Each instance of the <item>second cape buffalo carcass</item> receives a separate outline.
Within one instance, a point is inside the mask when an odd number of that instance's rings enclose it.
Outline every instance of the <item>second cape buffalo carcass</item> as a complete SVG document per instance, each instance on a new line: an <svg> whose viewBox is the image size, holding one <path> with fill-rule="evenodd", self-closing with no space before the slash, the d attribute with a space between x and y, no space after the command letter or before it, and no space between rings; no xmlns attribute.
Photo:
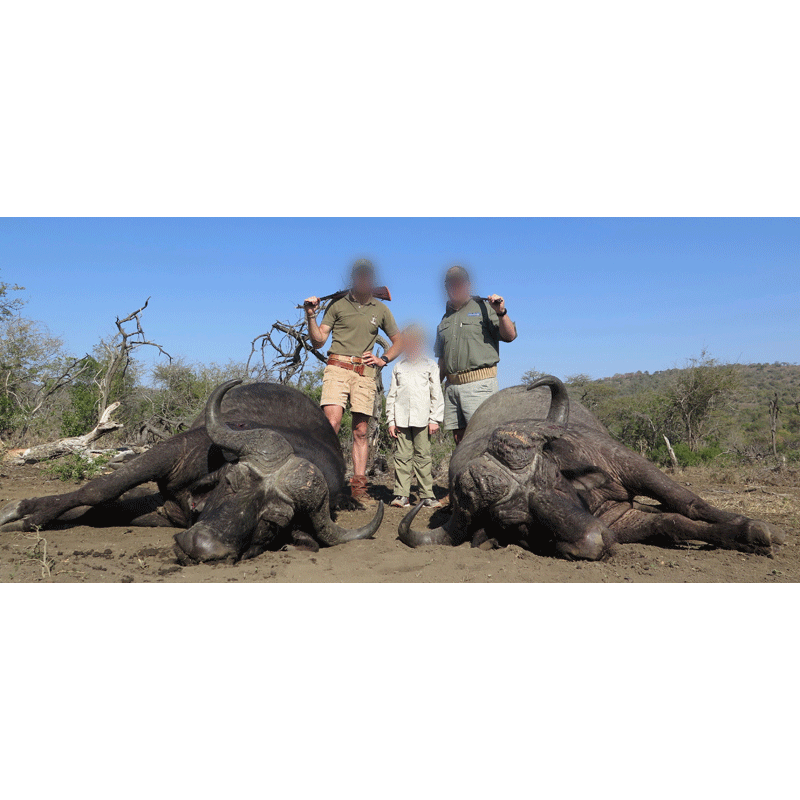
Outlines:
<svg viewBox="0 0 800 800"><path fill-rule="evenodd" d="M505 389L484 403L475 414L451 460L449 480L454 513L444 527L419 532L411 527L419 506L404 519L399 529L399 539L409 546L458 545L470 540L474 546L516 544L537 552L576 559L599 560L618 543L652 543L671 544L694 540L730 549L769 555L774 544L783 543L782 536L767 524L715 508L688 489L671 480L653 464L616 441L586 408L570 401L566 389L558 379L547 375L530 386ZM638 497L654 499L657 506L637 502ZM549 395L539 387L549 387Z"/></svg>
<svg viewBox="0 0 800 800"><path fill-rule="evenodd" d="M231 381L214 390L205 410L190 430L159 444L108 475L98 477L72 493L15 502L0 512L0 531L29 531L44 528L52 522L80 519L82 524L118 524L185 528L174 536L176 556L184 563L253 557L265 551L289 545L315 549L373 537L382 522L384 506L380 503L372 522L358 531L340 528L330 514L349 495L345 487L345 466L339 440L319 407L294 388L272 384L237 385L242 381ZM156 502L122 497L130 489L155 480L161 493Z"/></svg>

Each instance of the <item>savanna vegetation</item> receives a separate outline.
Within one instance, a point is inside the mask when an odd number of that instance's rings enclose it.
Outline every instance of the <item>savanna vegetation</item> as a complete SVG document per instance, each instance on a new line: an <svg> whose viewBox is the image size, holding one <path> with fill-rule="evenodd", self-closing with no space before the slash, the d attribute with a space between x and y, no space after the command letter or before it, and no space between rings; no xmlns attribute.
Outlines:
<svg viewBox="0 0 800 800"><path fill-rule="evenodd" d="M662 466L673 464L668 448L671 444L677 463L683 468L712 462L744 464L762 463L777 466L800 462L800 365L787 363L759 364L724 364L704 351L698 356L690 359L681 367L654 373L642 372L619 374L609 378L593 379L585 375L575 375L565 378L572 396L590 408L619 440ZM541 373L531 369L522 378L528 384Z"/></svg>
<svg viewBox="0 0 800 800"><path fill-rule="evenodd" d="M122 444L143 448L187 429L202 410L213 388L226 380L276 380L295 386L317 402L321 396L323 361L307 341L302 323L277 323L252 342L249 358L222 364L200 364L169 353L167 344L149 340L143 322L148 303L126 316L108 319L106 330L90 353L75 354L45 324L25 317L21 286L0 281L0 438L5 449L43 447L40 461L63 456L50 470L61 478L91 477L103 465L86 456ZM662 466L693 466L711 463L767 463L777 467L800 462L800 365L783 363L742 365L722 363L704 352L681 367L656 373L636 372L600 379L578 374L566 378L572 397L585 404L605 423L616 438ZM392 449L382 402L378 402L371 437L374 471L386 470ZM451 437L439 433L433 443L436 477L443 477L453 448ZM352 419L346 413L340 434L345 445L352 436ZM146 369L143 350L158 352L155 365ZM531 368L522 378L526 384L542 374ZM49 451L46 442L67 441L67 446Z"/></svg>

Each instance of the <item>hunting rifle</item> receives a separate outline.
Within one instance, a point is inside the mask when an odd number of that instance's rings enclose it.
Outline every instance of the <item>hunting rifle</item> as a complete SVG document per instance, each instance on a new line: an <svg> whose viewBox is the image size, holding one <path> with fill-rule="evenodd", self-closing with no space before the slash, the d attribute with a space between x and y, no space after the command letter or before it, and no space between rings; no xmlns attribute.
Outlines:
<svg viewBox="0 0 800 800"><path fill-rule="evenodd" d="M392 301L391 291L387 287L383 286L381 287L377 287L372 290L372 295L373 297L382 301ZM348 295L351 289L345 289L319 298L319 302L322 303L328 301L336 301ZM296 308L300 309L305 307L305 303L297 306Z"/></svg>

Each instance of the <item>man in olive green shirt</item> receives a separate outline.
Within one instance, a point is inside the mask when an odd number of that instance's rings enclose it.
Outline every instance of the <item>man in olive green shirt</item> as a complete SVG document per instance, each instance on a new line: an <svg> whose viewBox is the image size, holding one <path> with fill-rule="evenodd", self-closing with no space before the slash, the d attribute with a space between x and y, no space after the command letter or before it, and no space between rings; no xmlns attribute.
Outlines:
<svg viewBox="0 0 800 800"><path fill-rule="evenodd" d="M371 262L362 259L353 266L351 290L347 296L330 304L319 326L316 320L320 302L318 297L311 297L304 301L311 343L317 349L322 348L332 333L332 342L323 378L321 405L328 420L338 435L344 411L350 402L353 419L353 454L354 476L351 482L351 495L362 504L370 502L366 472L369 447L367 437L369 419L373 413L377 387L376 383L377 367L384 367L401 353L400 332L391 312L385 304L374 298L372 293L375 286L375 271ZM380 359L372 353L379 331L383 330L393 343Z"/></svg>
<svg viewBox="0 0 800 800"><path fill-rule="evenodd" d="M457 266L449 269L444 280L448 301L445 314L437 330L435 353L438 358L441 378L446 379L444 429L453 431L456 444L460 443L470 419L481 404L499 390L497 375L500 342L513 342L517 336L516 325L509 319L503 296L492 294L485 300L473 297L469 274L463 267Z"/></svg>

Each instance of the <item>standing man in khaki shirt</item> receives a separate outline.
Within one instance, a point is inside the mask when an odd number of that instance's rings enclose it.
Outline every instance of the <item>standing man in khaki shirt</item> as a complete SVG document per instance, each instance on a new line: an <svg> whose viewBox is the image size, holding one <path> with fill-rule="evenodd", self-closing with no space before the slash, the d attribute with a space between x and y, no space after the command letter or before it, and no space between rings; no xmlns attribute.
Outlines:
<svg viewBox="0 0 800 800"><path fill-rule="evenodd" d="M309 297L304 303L312 346L320 350L333 333L327 365L324 372L321 405L328 420L338 435L344 411L349 401L353 418L353 452L354 476L351 481L351 495L362 504L369 501L366 470L369 447L367 437L368 423L373 413L376 393L376 367L384 367L401 353L401 344L399 330L392 314L386 305L372 296L375 285L375 268L369 260L359 260L353 267L350 293L345 297L330 304L319 326L317 320L320 302L318 297ZM377 358L372 352L380 329L393 342L382 358Z"/></svg>
<svg viewBox="0 0 800 800"><path fill-rule="evenodd" d="M466 269L456 265L446 272L445 283L448 300L445 314L437 330L435 354L439 360L440 377L447 380L445 396L444 429L453 431L456 444L460 443L470 419L481 404L498 391L497 366L500 360L499 342L513 342L517 336L516 326L510 319L502 296L494 294L485 300L473 297L470 277Z"/></svg>

